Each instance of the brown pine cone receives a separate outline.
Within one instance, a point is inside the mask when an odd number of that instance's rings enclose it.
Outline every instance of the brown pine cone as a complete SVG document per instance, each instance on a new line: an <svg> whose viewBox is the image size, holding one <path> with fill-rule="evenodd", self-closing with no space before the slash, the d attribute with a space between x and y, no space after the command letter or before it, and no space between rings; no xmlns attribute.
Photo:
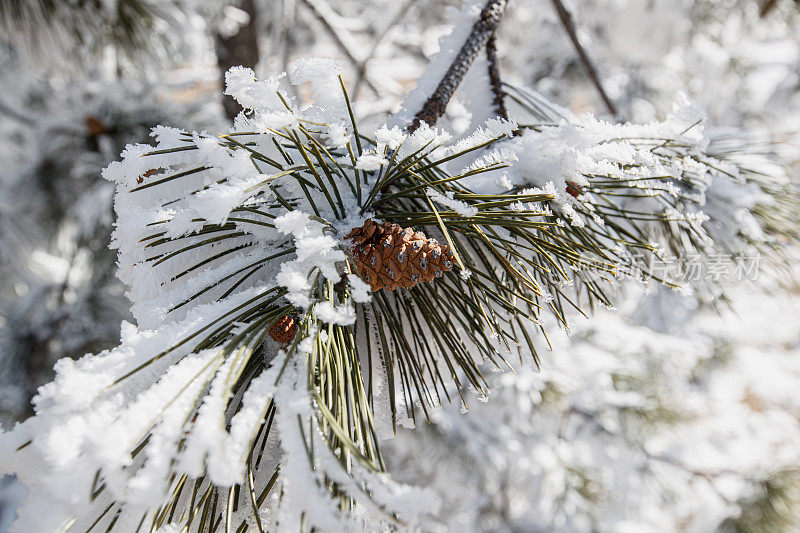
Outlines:
<svg viewBox="0 0 800 533"><path fill-rule="evenodd" d="M576 198L582 193L582 188L578 185L572 181L568 180L566 182L566 191L571 195Z"/></svg>
<svg viewBox="0 0 800 533"><path fill-rule="evenodd" d="M268 332L269 336L275 341L283 344L290 342L295 336L297 329L297 319L293 316L287 314L278 319L270 328Z"/></svg>
<svg viewBox="0 0 800 533"><path fill-rule="evenodd" d="M422 282L429 282L443 273L452 269L453 255L447 245L441 245L434 239L427 238L424 233L390 223L377 223L370 219L362 226L354 228L346 237L355 243L352 252L360 276L370 285L373 292L382 289L393 290L398 287L409 289Z"/></svg>

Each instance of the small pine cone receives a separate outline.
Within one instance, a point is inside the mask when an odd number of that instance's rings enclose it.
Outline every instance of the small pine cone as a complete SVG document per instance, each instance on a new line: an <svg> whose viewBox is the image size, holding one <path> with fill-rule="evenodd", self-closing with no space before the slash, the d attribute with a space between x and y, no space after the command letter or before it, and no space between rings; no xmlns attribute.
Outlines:
<svg viewBox="0 0 800 533"><path fill-rule="evenodd" d="M441 245L434 239L427 238L424 233L390 223L377 223L370 219L362 226L354 228L346 238L354 242L352 253L360 276L370 285L373 292L382 289L393 290L398 287L409 289L420 283L430 281L452 268L453 256L447 245Z"/></svg>
<svg viewBox="0 0 800 533"><path fill-rule="evenodd" d="M572 181L568 180L566 182L566 192L576 198L582 193L581 187Z"/></svg>
<svg viewBox="0 0 800 533"><path fill-rule="evenodd" d="M278 319L271 327L268 332L269 336L275 341L283 344L290 342L295 336L297 329L297 319L293 316L287 314Z"/></svg>

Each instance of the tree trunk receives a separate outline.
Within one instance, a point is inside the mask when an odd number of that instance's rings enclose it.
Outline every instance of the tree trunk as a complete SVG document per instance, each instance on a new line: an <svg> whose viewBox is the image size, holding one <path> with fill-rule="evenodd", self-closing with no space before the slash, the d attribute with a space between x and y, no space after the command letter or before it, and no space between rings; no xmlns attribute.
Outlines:
<svg viewBox="0 0 800 533"><path fill-rule="evenodd" d="M248 22L240 26L237 32L229 36L224 36L218 33L215 36L215 48L223 89L225 82L225 73L233 66L244 66L254 69L259 60L258 35L257 27L258 18L255 0L240 0L237 7L247 13L249 17ZM230 96L223 95L223 108L226 116L231 122L241 110L241 106Z"/></svg>

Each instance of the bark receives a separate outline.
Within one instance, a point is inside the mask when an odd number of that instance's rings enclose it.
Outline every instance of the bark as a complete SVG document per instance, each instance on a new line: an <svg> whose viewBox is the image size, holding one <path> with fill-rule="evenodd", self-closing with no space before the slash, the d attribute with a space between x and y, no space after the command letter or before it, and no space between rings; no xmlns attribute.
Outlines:
<svg viewBox="0 0 800 533"><path fill-rule="evenodd" d="M441 80L434 92L415 116L411 124L406 128L408 132L414 132L423 121L432 127L444 113L449 101L475 59L493 35L503 15L508 0L488 0L480 14L465 42Z"/></svg>
<svg viewBox="0 0 800 533"><path fill-rule="evenodd" d="M486 43L486 51L488 63L488 73L490 82L494 96L493 103L497 116L505 119L509 119L507 109L505 105L505 96L502 87L502 83L500 75L497 56L496 39L494 32Z"/></svg>

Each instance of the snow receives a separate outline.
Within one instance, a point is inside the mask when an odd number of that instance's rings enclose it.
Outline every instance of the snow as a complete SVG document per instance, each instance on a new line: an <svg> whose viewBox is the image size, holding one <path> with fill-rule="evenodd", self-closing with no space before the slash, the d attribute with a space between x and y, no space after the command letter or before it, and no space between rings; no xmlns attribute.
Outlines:
<svg viewBox="0 0 800 533"><path fill-rule="evenodd" d="M472 217L478 214L478 208L461 201L453 199L453 191L443 194L433 189L429 189L428 194L432 200L451 209L460 215L466 217Z"/></svg>
<svg viewBox="0 0 800 533"><path fill-rule="evenodd" d="M388 160L380 154L376 154L364 153L358 157L356 164L356 168L366 171L374 171L380 169L384 165L388 164Z"/></svg>
<svg viewBox="0 0 800 533"><path fill-rule="evenodd" d="M342 68L340 62L332 59L324 58L302 58L295 61L290 69L290 79L293 85L300 85L306 83L310 84L312 98L315 103L309 108L305 109L304 113L312 120L318 120L322 122L343 121L349 120L346 102L339 78Z"/></svg>
<svg viewBox="0 0 800 533"><path fill-rule="evenodd" d="M355 275L347 275L347 282L351 289L351 296L354 302L361 303L368 303L371 299L370 290L370 286L359 277Z"/></svg>
<svg viewBox="0 0 800 533"><path fill-rule="evenodd" d="M333 306L330 302L326 301L315 305L314 312L318 319L324 322L344 326L349 326L355 323L356 319L355 310L351 305L345 305Z"/></svg>
<svg viewBox="0 0 800 533"><path fill-rule="evenodd" d="M385 124L376 130L375 136L378 146L386 146L391 150L395 150L405 141L406 137L405 133L397 126L390 128Z"/></svg>
<svg viewBox="0 0 800 533"><path fill-rule="evenodd" d="M308 214L297 211L291 211L275 219L276 227L281 233L294 236L296 255L294 260L282 263L276 281L287 288L290 292L285 296L290 302L299 307L308 308L311 302L308 295L310 287L309 275L316 269L326 278L335 283L339 281L341 277L337 269L337 264L345 259L345 253L340 249L339 244L332 236L324 234L325 226L319 222L310 219Z"/></svg>

